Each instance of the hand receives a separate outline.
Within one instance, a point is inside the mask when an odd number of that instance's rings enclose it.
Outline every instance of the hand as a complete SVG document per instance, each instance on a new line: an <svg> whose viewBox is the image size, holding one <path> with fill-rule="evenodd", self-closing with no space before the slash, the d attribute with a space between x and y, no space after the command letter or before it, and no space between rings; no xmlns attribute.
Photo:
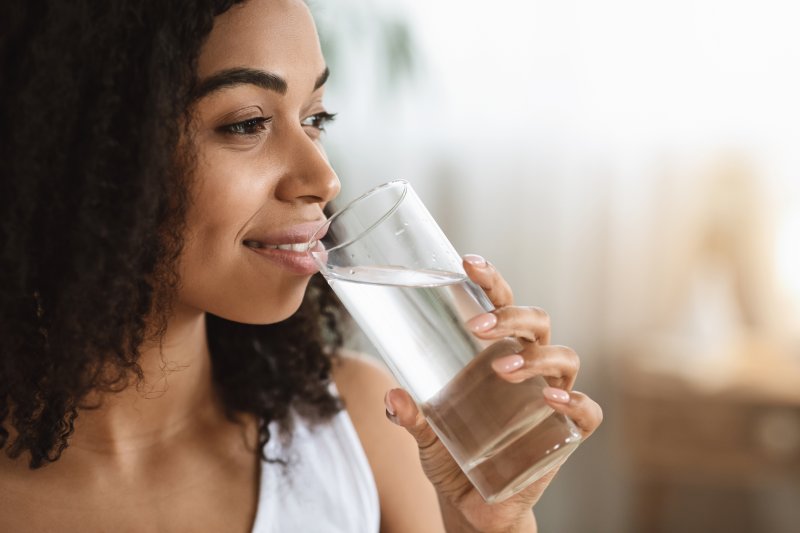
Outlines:
<svg viewBox="0 0 800 533"><path fill-rule="evenodd" d="M544 376L549 386L543 390L547 404L555 411L564 414L573 420L585 438L592 434L602 421L602 411L599 405L582 393L571 390L579 368L578 355L569 348L550 345L550 324L548 315L540 309L513 306L513 296L510 287L493 266L478 256L471 255L464 258L464 268L471 279L483 288L495 307L495 311L473 318L468 324L479 338L489 340L513 336L519 338L525 347L520 353L495 360L491 365L499 377L514 384L536 376ZM401 389L391 389L385 396L387 416L391 421L405 428L417 441L423 469L438 493L445 523L462 531L467 528L482 532L505 531L537 531L531 508L538 500L557 472L557 467L534 483L505 501L491 505L486 503L469 481L430 427L409 394Z"/></svg>

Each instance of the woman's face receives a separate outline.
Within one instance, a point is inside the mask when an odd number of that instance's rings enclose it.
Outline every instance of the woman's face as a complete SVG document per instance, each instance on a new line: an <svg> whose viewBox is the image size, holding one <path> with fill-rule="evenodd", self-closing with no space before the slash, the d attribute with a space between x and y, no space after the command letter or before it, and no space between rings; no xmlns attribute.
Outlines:
<svg viewBox="0 0 800 533"><path fill-rule="evenodd" d="M340 186L319 141L328 116L322 101L327 71L311 14L301 0L249 0L218 17L198 60L199 85L195 111L194 148L197 160L192 187L192 202L187 215L187 233L179 267L180 278L179 305L210 312L231 320L248 323L273 323L289 317L299 306L311 275L316 270L309 256L301 251L274 247L308 242L312 231L323 218L323 206L338 194Z"/></svg>

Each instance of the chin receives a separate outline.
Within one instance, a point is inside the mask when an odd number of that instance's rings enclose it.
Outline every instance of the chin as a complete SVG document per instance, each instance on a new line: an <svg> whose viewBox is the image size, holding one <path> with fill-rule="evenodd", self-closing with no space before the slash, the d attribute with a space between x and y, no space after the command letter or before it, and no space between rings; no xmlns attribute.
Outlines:
<svg viewBox="0 0 800 533"><path fill-rule="evenodd" d="M302 298L296 305L283 308L278 312L274 309L270 309L268 313L265 313L258 317L254 317L253 321L248 321L248 323L262 325L274 324L286 320L295 314L299 309L302 302Z"/></svg>
<svg viewBox="0 0 800 533"><path fill-rule="evenodd" d="M284 321L296 313L302 304L305 291L305 285L302 290L294 290L280 297L268 297L255 299L253 294L244 295L234 302L226 302L229 304L208 311L215 315L230 321L246 324L257 325L264 325L273 324Z"/></svg>

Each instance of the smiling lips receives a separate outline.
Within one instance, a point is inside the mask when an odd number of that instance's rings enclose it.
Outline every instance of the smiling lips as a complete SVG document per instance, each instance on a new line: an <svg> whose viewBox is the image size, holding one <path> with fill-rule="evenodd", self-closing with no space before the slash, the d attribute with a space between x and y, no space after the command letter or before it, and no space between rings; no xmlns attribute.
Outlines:
<svg viewBox="0 0 800 533"><path fill-rule="evenodd" d="M307 242L286 244L280 244L276 245L260 243L260 242L252 240L244 240L244 245L250 248L263 249L271 249L284 250L304 253L315 247L318 241Z"/></svg>
<svg viewBox="0 0 800 533"><path fill-rule="evenodd" d="M323 221L319 220L308 223L299 224L258 238L247 238L241 242L244 246L268 260L296 274L303 275L312 275L318 271L318 267L312 256L307 252L319 248L317 240L308 242Z"/></svg>

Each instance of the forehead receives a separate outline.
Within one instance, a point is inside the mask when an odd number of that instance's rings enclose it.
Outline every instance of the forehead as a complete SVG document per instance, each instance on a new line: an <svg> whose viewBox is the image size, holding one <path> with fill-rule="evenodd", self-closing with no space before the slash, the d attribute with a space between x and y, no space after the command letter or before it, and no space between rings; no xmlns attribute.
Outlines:
<svg viewBox="0 0 800 533"><path fill-rule="evenodd" d="M249 0L235 6L215 19L214 27L202 49L198 61L198 75L200 79L222 70L240 67L258 68L269 71L288 80L294 77L307 75L315 78L325 67L314 23L307 6L301 0Z"/></svg>

